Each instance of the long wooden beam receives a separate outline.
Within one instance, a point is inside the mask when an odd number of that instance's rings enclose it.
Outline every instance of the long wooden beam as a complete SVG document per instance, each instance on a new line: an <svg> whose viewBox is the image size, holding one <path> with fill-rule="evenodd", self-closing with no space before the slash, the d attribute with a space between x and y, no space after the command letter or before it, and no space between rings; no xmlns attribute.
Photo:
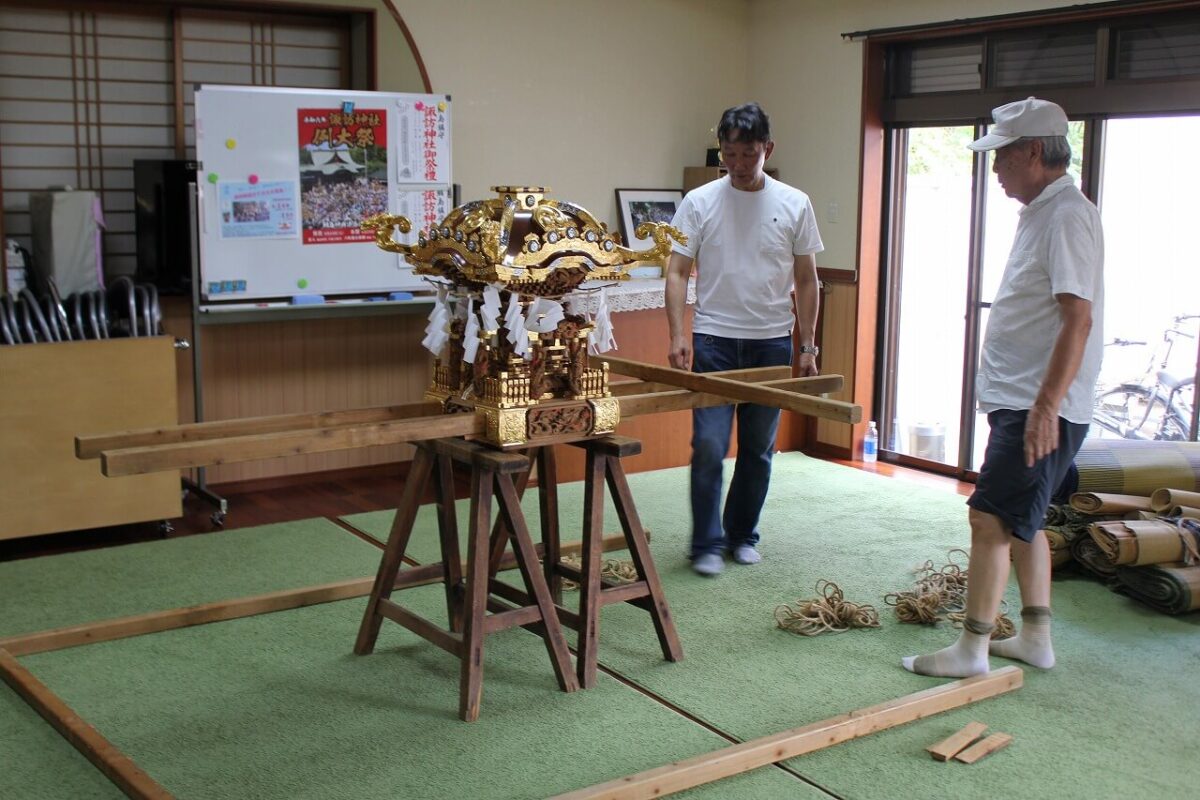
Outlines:
<svg viewBox="0 0 1200 800"><path fill-rule="evenodd" d="M131 430L102 434L80 435L75 438L76 456L81 459L98 458L104 451L187 442L194 442L242 436L390 422L437 415L443 412L440 403L426 401L405 404L338 411L324 411L252 417ZM790 368L785 366L722 371L712 374L742 381L758 382L784 380L790 377ZM612 384L612 395L619 396L677 389L676 386L636 380Z"/></svg>
<svg viewBox="0 0 1200 800"><path fill-rule="evenodd" d="M399 443L445 437L484 434L484 422L478 414L441 414L434 405L435 414L377 423L347 424L336 427L296 428L259 432L251 425L241 426L243 433L212 438L209 433L223 429L189 426L189 436L183 440L123 447L125 443L151 440L161 434L170 439L172 429L164 428L107 437L109 448L100 453L102 472L108 476L135 475L164 470L232 463L293 455ZM679 388L621 396L622 418L646 414L725 404L731 402L728 398ZM805 393L818 394L841 389L842 376L830 375L807 378L767 379L762 386L786 398L800 398ZM430 404L419 403L393 409L407 415L407 408L428 410ZM85 446L81 437L77 442L77 450L91 452L95 445L94 437ZM779 373L780 368L770 368L752 376L761 379ZM658 384L633 381L631 388L658 388ZM291 418L319 415L286 415Z"/></svg>
<svg viewBox="0 0 1200 800"><path fill-rule="evenodd" d="M592 356L593 366L606 361L613 372L649 381L655 381L724 397L734 401L751 402L845 423L856 423L862 420L861 406L848 402L793 393L769 387L750 384L709 373L703 374L605 356Z"/></svg>
<svg viewBox="0 0 1200 800"><path fill-rule="evenodd" d="M1017 689L1023 685L1023 673L1018 667L1008 666L991 672L924 690L900 698L801 727L792 729L558 796L552 800L646 800L663 796L808 753Z"/></svg>
<svg viewBox="0 0 1200 800"><path fill-rule="evenodd" d="M0 648L0 677L71 744L129 797L135 800L170 800L173 796L76 713L63 701L18 662L11 653Z"/></svg>
<svg viewBox="0 0 1200 800"><path fill-rule="evenodd" d="M729 398L705 392L697 392L683 388L670 388L645 394L622 396L620 402L622 419L648 414L724 405L735 402ZM805 378L793 378L763 382L761 386L792 393L821 394L840 390L843 385L843 377L839 375L830 375Z"/></svg>
<svg viewBox="0 0 1200 800"><path fill-rule="evenodd" d="M98 458L103 451L156 445L209 440L236 436L309 429L329 428L349 425L387 422L441 414L441 404L434 402L418 402L395 406L386 406L337 411L327 411L252 417L133 430L103 434L76 436L76 457L81 459Z"/></svg>
<svg viewBox="0 0 1200 800"><path fill-rule="evenodd" d="M477 435L485 433L485 422L480 415L463 413L436 415L370 425L353 425L312 430L306 429L104 451L101 455L101 471L108 476L132 475L158 471L238 462L449 437Z"/></svg>
<svg viewBox="0 0 1200 800"><path fill-rule="evenodd" d="M148 634L365 596L370 593L375 578L365 577L320 585L287 590L87 623L1 638L0 648L16 655L26 655ZM442 581L440 562L401 569L394 587L401 590ZM602 547L605 552L623 549L628 545L622 534L604 536ZM581 541L562 542L560 555L573 555L581 551ZM499 571L517 567L515 556L507 551L499 564ZM535 546L540 557L543 547L540 543Z"/></svg>

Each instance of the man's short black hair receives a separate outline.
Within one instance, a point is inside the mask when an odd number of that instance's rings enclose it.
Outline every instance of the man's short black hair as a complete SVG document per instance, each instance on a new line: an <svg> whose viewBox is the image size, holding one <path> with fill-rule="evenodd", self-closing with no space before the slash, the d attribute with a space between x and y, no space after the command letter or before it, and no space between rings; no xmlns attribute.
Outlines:
<svg viewBox="0 0 1200 800"><path fill-rule="evenodd" d="M765 143L771 141L769 117L758 104L753 102L727 109L722 115L717 131L719 142L758 142Z"/></svg>

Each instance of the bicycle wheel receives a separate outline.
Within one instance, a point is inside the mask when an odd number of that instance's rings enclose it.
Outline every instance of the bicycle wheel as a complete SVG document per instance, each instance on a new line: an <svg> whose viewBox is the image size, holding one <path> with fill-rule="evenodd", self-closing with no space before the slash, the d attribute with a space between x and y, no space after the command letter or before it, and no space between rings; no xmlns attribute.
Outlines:
<svg viewBox="0 0 1200 800"><path fill-rule="evenodd" d="M1123 385L1103 393L1096 399L1093 410L1093 422L1106 430L1128 439L1152 440L1157 439L1186 440L1190 423L1185 422L1175 409L1168 409L1163 399L1145 387L1134 385Z"/></svg>

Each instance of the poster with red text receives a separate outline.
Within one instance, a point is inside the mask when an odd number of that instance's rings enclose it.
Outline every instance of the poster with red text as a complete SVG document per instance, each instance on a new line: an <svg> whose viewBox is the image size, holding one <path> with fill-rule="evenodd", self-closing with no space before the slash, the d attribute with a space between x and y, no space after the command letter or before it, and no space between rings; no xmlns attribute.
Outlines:
<svg viewBox="0 0 1200 800"><path fill-rule="evenodd" d="M302 237L304 245L374 241L374 232L361 230L362 219L388 211L387 112L383 109L356 108L347 103L336 109L298 109L299 163L302 224Z"/></svg>

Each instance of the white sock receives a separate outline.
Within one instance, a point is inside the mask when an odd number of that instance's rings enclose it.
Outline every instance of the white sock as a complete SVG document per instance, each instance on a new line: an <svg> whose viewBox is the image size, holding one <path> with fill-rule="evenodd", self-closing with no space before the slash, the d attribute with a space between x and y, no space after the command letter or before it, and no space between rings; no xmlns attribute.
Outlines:
<svg viewBox="0 0 1200 800"><path fill-rule="evenodd" d="M1019 660L1031 665L1044 669L1052 668L1056 662L1050 635L1051 612L1048 607L1025 607L1021 612L1022 628L1016 636L1003 640L991 641L989 649L991 654L1001 657Z"/></svg>
<svg viewBox="0 0 1200 800"><path fill-rule="evenodd" d="M964 628L959 638L953 645L928 655L906 657L901 660L904 668L912 672L929 676L961 678L988 672L989 668L987 657L989 636L994 626L967 618L964 623Z"/></svg>

